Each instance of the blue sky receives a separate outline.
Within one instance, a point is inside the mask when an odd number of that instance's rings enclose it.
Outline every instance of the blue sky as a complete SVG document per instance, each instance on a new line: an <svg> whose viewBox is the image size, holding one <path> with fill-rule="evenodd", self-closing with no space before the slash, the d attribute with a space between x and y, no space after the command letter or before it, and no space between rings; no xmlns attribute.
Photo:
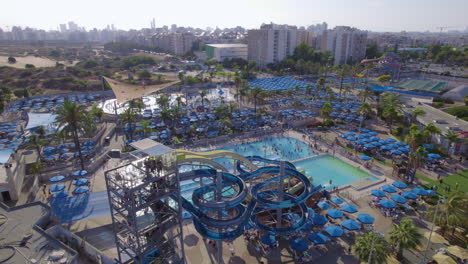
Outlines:
<svg viewBox="0 0 468 264"><path fill-rule="evenodd" d="M73 21L89 29L96 27L102 28L109 24L113 24L118 28L124 29L149 27L151 18L155 17L157 26L176 24L182 26L204 27L208 26L231 27L239 25L249 28L259 27L263 22L270 22L303 26L325 21L331 26L342 25L354 26L363 29L377 31L438 31L437 27L454 27L450 29L466 29L468 25L468 0L229 0L111 0L3 0L0 4L2 11L0 18L0 28L16 25L48 29L56 29L58 24Z"/></svg>

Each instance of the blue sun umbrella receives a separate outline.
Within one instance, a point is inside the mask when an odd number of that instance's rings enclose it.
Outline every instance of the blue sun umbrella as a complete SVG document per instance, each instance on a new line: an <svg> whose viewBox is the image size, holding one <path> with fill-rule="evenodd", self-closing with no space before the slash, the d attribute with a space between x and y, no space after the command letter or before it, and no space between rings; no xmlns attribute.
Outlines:
<svg viewBox="0 0 468 264"><path fill-rule="evenodd" d="M311 208L307 208L309 215L309 217L312 217L315 213L315 211Z"/></svg>
<svg viewBox="0 0 468 264"><path fill-rule="evenodd" d="M388 193L396 193L397 191L397 189L392 186L388 185L384 185L383 187L382 185L382 190Z"/></svg>
<svg viewBox="0 0 468 264"><path fill-rule="evenodd" d="M361 222L363 224L372 224L375 220L375 218L368 214L360 214L357 216L357 220Z"/></svg>
<svg viewBox="0 0 468 264"><path fill-rule="evenodd" d="M415 194L423 196L427 196L428 194L426 190L418 187L414 188L412 190Z"/></svg>
<svg viewBox="0 0 468 264"><path fill-rule="evenodd" d="M434 159L439 159L442 157L438 154L434 153L431 153L427 154L428 157Z"/></svg>
<svg viewBox="0 0 468 264"><path fill-rule="evenodd" d="M379 148L382 150L391 150L391 147L387 145L384 145Z"/></svg>
<svg viewBox="0 0 468 264"><path fill-rule="evenodd" d="M62 190L64 191L60 191L53 194L53 197L56 198L63 198L68 196L68 191Z"/></svg>
<svg viewBox="0 0 468 264"><path fill-rule="evenodd" d="M318 203L317 206L322 209L327 209L331 207L329 203L322 201Z"/></svg>
<svg viewBox="0 0 468 264"><path fill-rule="evenodd" d="M408 199L412 199L414 200L418 198L418 195L413 192L409 191L403 191L402 194L402 196Z"/></svg>
<svg viewBox="0 0 468 264"><path fill-rule="evenodd" d="M302 239L298 238L291 241L290 240L290 245L291 249L292 249L298 252L303 252L307 250L309 246L307 242L308 241L306 241Z"/></svg>
<svg viewBox="0 0 468 264"><path fill-rule="evenodd" d="M343 212L337 209L330 209L327 211L327 215L333 218L342 218L344 216Z"/></svg>
<svg viewBox="0 0 468 264"><path fill-rule="evenodd" d="M308 237L309 240L316 245L326 244L327 240L328 242L328 237L320 233L310 233Z"/></svg>
<svg viewBox="0 0 468 264"><path fill-rule="evenodd" d="M82 150L88 151L94 149L94 147L92 146L84 146L83 148L82 146Z"/></svg>
<svg viewBox="0 0 468 264"><path fill-rule="evenodd" d="M376 148L375 147L375 145L371 144L364 144L364 147L368 149Z"/></svg>
<svg viewBox="0 0 468 264"><path fill-rule="evenodd" d="M331 202L335 203L336 204L340 204L344 203L344 200L338 197L333 197L332 199L331 197Z"/></svg>
<svg viewBox="0 0 468 264"><path fill-rule="evenodd" d="M428 195L431 196L438 194L434 191L432 190L431 190L426 190Z"/></svg>
<svg viewBox="0 0 468 264"><path fill-rule="evenodd" d="M56 175L58 176L55 176L51 178L50 179L51 182L58 182L63 180L64 178L65 180L65 176L61 175Z"/></svg>
<svg viewBox="0 0 468 264"><path fill-rule="evenodd" d="M359 131L366 133L372 132L368 129L362 129Z"/></svg>
<svg viewBox="0 0 468 264"><path fill-rule="evenodd" d="M355 141L358 139L355 137L350 136L346 138L347 140L351 141Z"/></svg>
<svg viewBox="0 0 468 264"><path fill-rule="evenodd" d="M74 176L85 176L89 173L85 170L78 170L80 171L76 171L71 174Z"/></svg>
<svg viewBox="0 0 468 264"><path fill-rule="evenodd" d="M58 152L60 153L64 153L69 152L69 149L67 148L60 148Z"/></svg>
<svg viewBox="0 0 468 264"><path fill-rule="evenodd" d="M340 237L342 236L344 232L342 228L340 226L334 225L330 225L325 228L325 232L327 232L330 236L335 237Z"/></svg>
<svg viewBox="0 0 468 264"><path fill-rule="evenodd" d="M376 132L367 132L372 136L376 136L379 134Z"/></svg>
<svg viewBox="0 0 468 264"><path fill-rule="evenodd" d="M357 144L362 145L367 144L365 142L361 140L358 140L354 142Z"/></svg>
<svg viewBox="0 0 468 264"><path fill-rule="evenodd" d="M79 186L81 187L77 187L73 192L75 194L82 194L87 192L91 189L87 186Z"/></svg>
<svg viewBox="0 0 468 264"><path fill-rule="evenodd" d="M388 138L384 140L387 142L388 142L392 143L398 141L392 138Z"/></svg>
<svg viewBox="0 0 468 264"><path fill-rule="evenodd" d="M380 197L386 197L386 193L381 190L377 189L373 190L372 189L371 193L373 196Z"/></svg>
<svg viewBox="0 0 468 264"><path fill-rule="evenodd" d="M407 184L404 183L399 181L396 181L392 183L392 185L400 189L404 189L407 188Z"/></svg>
<svg viewBox="0 0 468 264"><path fill-rule="evenodd" d="M358 212L358 211L357 207L351 204L345 204L341 206L341 209L346 212L349 213L354 213Z"/></svg>
<svg viewBox="0 0 468 264"><path fill-rule="evenodd" d="M396 206L396 205L393 201L385 199L381 200L380 199L379 203L382 207L387 208L395 208Z"/></svg>
<svg viewBox="0 0 468 264"><path fill-rule="evenodd" d="M313 223L311 221L307 221L303 227L302 230L304 230L311 231L313 228Z"/></svg>
<svg viewBox="0 0 468 264"><path fill-rule="evenodd" d="M90 181L86 178L81 178L79 179L78 179L74 181L73 182L74 185L78 186L87 184Z"/></svg>
<svg viewBox="0 0 468 264"><path fill-rule="evenodd" d="M391 150L391 153L395 155L401 155L404 153L402 151L398 150Z"/></svg>
<svg viewBox="0 0 468 264"><path fill-rule="evenodd" d="M359 155L359 158L362 160L366 161L371 160L371 157L370 157L366 155Z"/></svg>
<svg viewBox="0 0 468 264"><path fill-rule="evenodd" d="M275 236L269 235L262 235L261 237L260 235L260 240L263 244L271 246L275 245L277 241L276 240Z"/></svg>
<svg viewBox="0 0 468 264"><path fill-rule="evenodd" d="M53 147L47 147L42 150L45 152L51 152L55 151L55 148Z"/></svg>
<svg viewBox="0 0 468 264"><path fill-rule="evenodd" d="M360 228L360 224L354 220L350 219L347 219L343 221L342 220L341 225L342 227L348 230L358 230Z"/></svg>
<svg viewBox="0 0 468 264"><path fill-rule="evenodd" d="M398 203L399 203L403 204L407 202L407 199L400 195L395 194L390 197L390 198L394 201Z"/></svg>
<svg viewBox="0 0 468 264"><path fill-rule="evenodd" d="M63 191L61 190L65 189L65 185L63 184L56 184L52 185L49 189L52 193L53 192Z"/></svg>
<svg viewBox="0 0 468 264"><path fill-rule="evenodd" d="M315 214L312 218L313 224L318 225L325 225L328 221L326 217L324 216L319 214Z"/></svg>

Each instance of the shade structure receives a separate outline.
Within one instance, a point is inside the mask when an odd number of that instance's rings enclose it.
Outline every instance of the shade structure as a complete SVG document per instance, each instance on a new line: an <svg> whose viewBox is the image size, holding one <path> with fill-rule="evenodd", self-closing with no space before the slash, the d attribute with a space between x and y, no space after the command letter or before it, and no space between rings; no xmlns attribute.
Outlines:
<svg viewBox="0 0 468 264"><path fill-rule="evenodd" d="M381 190L377 189L373 189L375 190L371 190L371 195L375 196L376 197L386 197L386 193Z"/></svg>
<svg viewBox="0 0 468 264"><path fill-rule="evenodd" d="M337 209L330 209L327 211L327 215L333 218L342 218L344 216L343 212Z"/></svg>
<svg viewBox="0 0 468 264"><path fill-rule="evenodd" d="M413 188L412 190L415 194L423 196L427 196L428 194L426 190L418 187Z"/></svg>
<svg viewBox="0 0 468 264"><path fill-rule="evenodd" d="M307 241L306 241L302 239L298 238L291 241L290 240L290 245L291 249L292 249L298 252L302 252L307 250L309 246Z"/></svg>
<svg viewBox="0 0 468 264"><path fill-rule="evenodd" d="M309 219L309 222L308 220L304 226L303 226L302 230L306 230L311 231L313 228L313 224Z"/></svg>
<svg viewBox="0 0 468 264"><path fill-rule="evenodd" d="M359 155L359 158L362 160L366 161L371 160L371 157L370 157L366 155Z"/></svg>
<svg viewBox="0 0 468 264"><path fill-rule="evenodd" d="M319 214L315 214L312 218L313 224L318 225L325 225L328 221L326 217L324 216Z"/></svg>
<svg viewBox="0 0 468 264"><path fill-rule="evenodd" d="M400 195L395 194L391 196L391 199L396 202L399 203L401 203L402 204L407 202L407 199Z"/></svg>
<svg viewBox="0 0 468 264"><path fill-rule="evenodd" d="M384 185L383 187L382 185L382 190L388 193L395 193L397 192L396 188L393 187L389 185Z"/></svg>
<svg viewBox="0 0 468 264"><path fill-rule="evenodd" d="M87 192L91 189L87 186L79 186L81 187L77 187L73 192L75 194L82 194Z"/></svg>
<svg viewBox="0 0 468 264"><path fill-rule="evenodd" d="M434 159L439 159L442 157L438 154L434 153L431 153L427 154L428 157Z"/></svg>
<svg viewBox="0 0 468 264"><path fill-rule="evenodd" d="M357 207L351 204L345 204L341 206L341 209L346 212L349 213L354 213L358 212L358 211Z"/></svg>
<svg viewBox="0 0 468 264"><path fill-rule="evenodd" d="M351 231L354 230L358 230L360 228L360 224L354 220L350 219L345 219L347 220L342 221L341 226L346 229Z"/></svg>
<svg viewBox="0 0 468 264"><path fill-rule="evenodd" d="M404 153L402 151L398 150L391 150L391 153L395 155L401 155Z"/></svg>
<svg viewBox="0 0 468 264"><path fill-rule="evenodd" d="M322 201L318 203L317 206L322 209L327 209L331 207L329 203Z"/></svg>
<svg viewBox="0 0 468 264"><path fill-rule="evenodd" d="M459 246L454 245L456 246L451 246L447 247L447 251L451 254L463 260L464 260L468 259L468 250Z"/></svg>
<svg viewBox="0 0 468 264"><path fill-rule="evenodd" d="M55 184L53 185L48 189L52 192L57 192L62 190L66 187L65 186L64 184Z"/></svg>
<svg viewBox="0 0 468 264"><path fill-rule="evenodd" d="M363 128L365 129L360 129L360 131L364 133L367 133L372 132L368 129L367 129Z"/></svg>
<svg viewBox="0 0 468 264"><path fill-rule="evenodd" d="M331 201L336 204L341 204L345 201L344 200L338 197L335 197L331 198Z"/></svg>
<svg viewBox="0 0 468 264"><path fill-rule="evenodd" d="M73 182L74 185L79 186L87 184L90 181L86 178L80 178L82 179L78 179L74 181Z"/></svg>
<svg viewBox="0 0 468 264"><path fill-rule="evenodd" d="M398 141L392 138L388 138L384 140L387 142L392 143Z"/></svg>
<svg viewBox="0 0 468 264"><path fill-rule="evenodd" d="M327 232L330 236L335 237L340 237L342 236L344 232L342 228L340 226L334 225L330 225L325 228L325 232Z"/></svg>
<svg viewBox="0 0 468 264"><path fill-rule="evenodd" d="M319 245L324 244L328 241L328 237L320 233L310 233L308 237L309 240L316 245Z"/></svg>
<svg viewBox="0 0 468 264"><path fill-rule="evenodd" d="M439 264L457 264L457 263L454 259L447 255L440 253L436 253L432 258Z"/></svg>
<svg viewBox="0 0 468 264"><path fill-rule="evenodd" d="M428 195L431 196L438 194L434 191L432 190L431 190L426 190Z"/></svg>
<svg viewBox="0 0 468 264"><path fill-rule="evenodd" d="M425 231L423 235L425 238L429 240L429 237L431 237L430 241L433 243L438 244L449 244L449 242L442 236L435 232L432 232L432 236L430 231Z"/></svg>
<svg viewBox="0 0 468 264"><path fill-rule="evenodd" d="M363 224L372 224L375 220L375 218L368 214L360 214L357 216L357 220Z"/></svg>
<svg viewBox="0 0 468 264"><path fill-rule="evenodd" d="M74 176L85 176L89 173L85 170L78 170L80 171L75 171L71 174Z"/></svg>
<svg viewBox="0 0 468 264"><path fill-rule="evenodd" d="M407 188L407 184L404 183L399 181L396 181L392 183L392 185L400 189L404 189Z"/></svg>
<svg viewBox="0 0 468 264"><path fill-rule="evenodd" d="M263 244L271 246L275 245L277 241L275 237L276 236L268 235L262 235L261 237L260 235L260 240Z"/></svg>
<svg viewBox="0 0 468 264"><path fill-rule="evenodd" d="M52 182L58 182L63 180L64 178L65 180L65 176L61 175L56 175L58 176L51 177L50 180Z"/></svg>
<svg viewBox="0 0 468 264"><path fill-rule="evenodd" d="M396 206L396 205L393 201L385 199L381 200L380 199L379 203L382 207L387 208L395 208Z"/></svg>
<svg viewBox="0 0 468 264"><path fill-rule="evenodd" d="M413 200L418 198L418 195L413 192L409 191L403 191L402 194L402 196L408 199L413 199Z"/></svg>
<svg viewBox="0 0 468 264"><path fill-rule="evenodd" d="M68 191L64 190L57 192L53 194L53 197L56 198L63 198L68 196Z"/></svg>
<svg viewBox="0 0 468 264"><path fill-rule="evenodd" d="M55 148L53 147L47 147L42 150L45 152L51 152L55 151Z"/></svg>

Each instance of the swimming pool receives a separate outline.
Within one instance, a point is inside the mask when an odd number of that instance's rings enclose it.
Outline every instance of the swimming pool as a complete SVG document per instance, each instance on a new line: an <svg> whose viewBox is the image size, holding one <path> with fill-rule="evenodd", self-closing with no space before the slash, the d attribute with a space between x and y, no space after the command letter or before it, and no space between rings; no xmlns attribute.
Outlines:
<svg viewBox="0 0 468 264"><path fill-rule="evenodd" d="M352 183L363 179L367 179L372 181L377 180L377 178L360 169L353 166L339 159L329 155L324 155L300 161L294 163L299 171L304 171L306 176L311 176L313 179L313 184L316 185L322 184L323 185L328 185L330 180L332 180L331 186L327 186L327 188L334 186L340 186Z"/></svg>

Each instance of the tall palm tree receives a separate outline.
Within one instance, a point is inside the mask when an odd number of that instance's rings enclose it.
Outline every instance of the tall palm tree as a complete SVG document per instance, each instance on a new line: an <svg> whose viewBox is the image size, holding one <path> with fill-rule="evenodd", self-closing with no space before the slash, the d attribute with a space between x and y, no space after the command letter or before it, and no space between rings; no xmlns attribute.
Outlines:
<svg viewBox="0 0 468 264"><path fill-rule="evenodd" d="M451 149L455 143L458 143L460 141L459 134L456 134L458 133L451 131L453 130L448 130L444 137L449 143L449 148Z"/></svg>
<svg viewBox="0 0 468 264"><path fill-rule="evenodd" d="M421 244L422 234L418 230L418 229L413 223L412 219L402 219L399 224L393 224L393 229L389 233L390 237L390 242L395 246L396 252L396 258L401 261L403 257L403 250L405 249L410 250L415 249Z"/></svg>
<svg viewBox="0 0 468 264"><path fill-rule="evenodd" d="M178 95L175 99L176 103L177 103L177 107L180 108L181 108L181 107L183 104L183 100L182 96Z"/></svg>
<svg viewBox="0 0 468 264"><path fill-rule="evenodd" d="M345 64L343 64L339 72L340 74L341 80L340 80L339 97L341 100L343 86L344 80L347 75L349 75L350 71L350 69L349 65Z"/></svg>
<svg viewBox="0 0 468 264"><path fill-rule="evenodd" d="M312 86L309 84L307 84L305 88L305 93L308 95L310 95L312 91Z"/></svg>
<svg viewBox="0 0 468 264"><path fill-rule="evenodd" d="M426 149L422 147L418 147L415 151L412 151L409 155L409 165L414 169L415 173L416 171L420 166L421 168L421 163L426 159L424 159L426 156Z"/></svg>
<svg viewBox="0 0 468 264"><path fill-rule="evenodd" d="M317 80L316 87L316 96L318 99L319 93L319 91L322 91L324 89L325 83L326 82L325 77L321 77Z"/></svg>
<svg viewBox="0 0 468 264"><path fill-rule="evenodd" d="M370 232L362 236L358 236L355 243L353 247L354 251L354 255L360 260L367 263L372 248L372 254L370 264L382 264L387 263L387 259L389 255L389 251L388 242L384 238L379 236L380 235L376 233Z"/></svg>
<svg viewBox="0 0 468 264"><path fill-rule="evenodd" d="M167 125L170 120L172 119L172 115L171 111L170 111L166 109L167 110L163 110L160 112L161 116L162 117L160 117L163 122Z"/></svg>
<svg viewBox="0 0 468 264"><path fill-rule="evenodd" d="M434 123L431 122L424 126L423 130L424 132L427 136L427 140L430 141L433 135L440 134L441 134L441 129L434 124Z"/></svg>
<svg viewBox="0 0 468 264"><path fill-rule="evenodd" d="M166 110L169 106L169 98L166 96L162 94L163 95L161 95L156 99L156 103L160 106L162 110Z"/></svg>
<svg viewBox="0 0 468 264"><path fill-rule="evenodd" d="M148 120L145 120L141 122L142 126L141 130L143 131L144 135L144 137L146 137L152 132L152 128L150 128L150 122L152 121Z"/></svg>
<svg viewBox="0 0 468 264"><path fill-rule="evenodd" d="M101 121L102 117L104 114L104 113L103 109L97 106L97 104L93 104L92 107L89 112L92 117L92 119L99 119L97 120Z"/></svg>
<svg viewBox="0 0 468 264"><path fill-rule="evenodd" d="M263 101L263 97L265 94L264 90L263 89L259 87L254 87L256 88L250 89L249 98L254 104L254 110L256 114L257 112L257 104L262 101Z"/></svg>
<svg viewBox="0 0 468 264"><path fill-rule="evenodd" d="M80 161L81 169L84 170L84 161L81 149L79 138L79 133L83 131L85 126L89 125L90 120L88 117L89 114L87 112L84 105L81 105L76 102L70 102L69 100L65 100L63 106L57 110L57 115L56 120L58 124L57 130L64 132L67 135L71 135L74 141L76 147L78 151Z"/></svg>
<svg viewBox="0 0 468 264"><path fill-rule="evenodd" d="M199 97L200 95L203 111L205 108L205 104L204 106L205 101L209 101L206 98L207 94L208 95L207 91L203 90L199 92Z"/></svg>
<svg viewBox="0 0 468 264"><path fill-rule="evenodd" d="M29 136L29 141L26 145L26 146L30 146L35 148L37 153L37 160L40 160L41 158L41 153L42 147L43 147L48 144L48 141L45 139L43 139L38 135L35 134L30 137Z"/></svg>
<svg viewBox="0 0 468 264"><path fill-rule="evenodd" d="M370 89L370 86L368 85L366 85L364 90L360 90L357 95L359 99L360 97L363 103L365 103L368 98L372 98L374 94L373 93Z"/></svg>
<svg viewBox="0 0 468 264"><path fill-rule="evenodd" d="M466 229L468 226L466 219L466 217L468 214L467 203L468 197L466 193L459 192L457 191L453 191L447 195L445 202L439 204L439 207L437 215L435 219L435 224L441 227L442 234L445 234L447 230L451 230L452 234L458 226ZM436 210L436 206L431 206L428 210L427 215L428 219L433 219Z"/></svg>
<svg viewBox="0 0 468 264"><path fill-rule="evenodd" d="M131 128L129 134L128 132L129 139L133 139L134 125L137 121L139 117L139 116L136 111L136 110L129 107L122 113L121 113L119 118L121 123L124 124L128 125Z"/></svg>
<svg viewBox="0 0 468 264"><path fill-rule="evenodd" d="M329 119L332 112L332 105L328 102L326 102L323 106L321 110L321 116L327 120Z"/></svg>
<svg viewBox="0 0 468 264"><path fill-rule="evenodd" d="M372 113L372 109L371 105L367 102L364 103L359 107L358 112L363 115L364 119L365 119Z"/></svg>
<svg viewBox="0 0 468 264"><path fill-rule="evenodd" d="M395 121L400 117L400 115L396 108L393 106L389 106L385 108L384 108L382 113L382 117L386 120L389 127L390 131L392 131L392 126Z"/></svg>
<svg viewBox="0 0 468 264"><path fill-rule="evenodd" d="M417 118L417 117L422 116L423 116L427 113L422 109L420 108L416 108L416 109L412 111L411 119L411 123L412 123L416 122Z"/></svg>
<svg viewBox="0 0 468 264"><path fill-rule="evenodd" d="M424 132L420 130L418 126L414 124L412 124L409 129L409 133L406 138L406 142L410 147L411 151L415 151L417 148L423 144L425 140L425 136Z"/></svg>

